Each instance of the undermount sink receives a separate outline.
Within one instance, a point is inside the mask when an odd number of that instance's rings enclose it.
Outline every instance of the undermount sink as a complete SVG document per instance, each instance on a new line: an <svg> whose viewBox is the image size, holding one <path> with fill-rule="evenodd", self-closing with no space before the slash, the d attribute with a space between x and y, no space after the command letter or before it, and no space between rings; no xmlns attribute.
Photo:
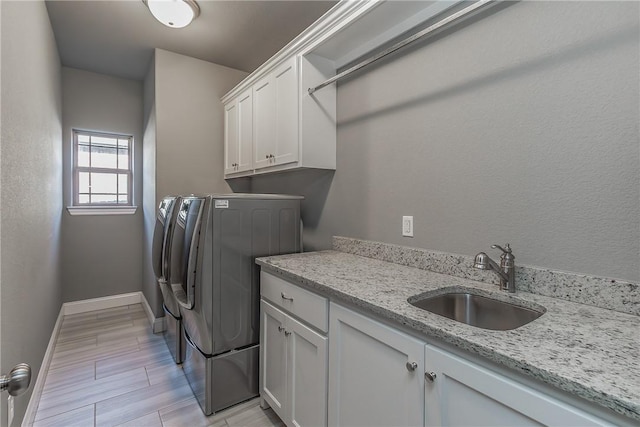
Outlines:
<svg viewBox="0 0 640 427"><path fill-rule="evenodd" d="M540 311L487 297L460 291L431 296L408 298L409 303L419 308L469 325L485 329L496 330L508 330L515 329L529 323L544 314L544 308Z"/></svg>

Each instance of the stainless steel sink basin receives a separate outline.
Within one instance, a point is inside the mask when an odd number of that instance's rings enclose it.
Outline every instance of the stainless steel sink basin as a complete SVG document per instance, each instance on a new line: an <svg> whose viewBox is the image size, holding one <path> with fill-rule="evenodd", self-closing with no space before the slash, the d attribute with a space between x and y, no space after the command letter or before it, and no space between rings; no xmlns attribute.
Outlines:
<svg viewBox="0 0 640 427"><path fill-rule="evenodd" d="M417 307L428 311L463 323L481 328L493 330L511 330L527 324L541 316L545 312L524 307L482 296L463 292L452 292L443 294L414 299L409 297L408 302Z"/></svg>

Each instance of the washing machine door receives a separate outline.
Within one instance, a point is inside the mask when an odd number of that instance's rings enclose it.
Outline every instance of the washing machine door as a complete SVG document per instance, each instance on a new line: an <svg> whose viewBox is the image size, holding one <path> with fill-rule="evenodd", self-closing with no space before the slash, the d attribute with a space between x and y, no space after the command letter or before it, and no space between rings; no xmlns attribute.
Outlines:
<svg viewBox="0 0 640 427"><path fill-rule="evenodd" d="M172 232L170 261L170 284L173 293L180 306L188 310L193 309L195 304L195 287L197 271L197 263L200 240L199 238L201 225L203 220L204 199L189 197L181 200Z"/></svg>
<svg viewBox="0 0 640 427"><path fill-rule="evenodd" d="M167 276L165 275L166 267L166 247L168 239L167 237L172 216L173 208L176 198L171 196L166 197L160 202L157 213L153 237L152 250L152 264L155 278L164 280Z"/></svg>

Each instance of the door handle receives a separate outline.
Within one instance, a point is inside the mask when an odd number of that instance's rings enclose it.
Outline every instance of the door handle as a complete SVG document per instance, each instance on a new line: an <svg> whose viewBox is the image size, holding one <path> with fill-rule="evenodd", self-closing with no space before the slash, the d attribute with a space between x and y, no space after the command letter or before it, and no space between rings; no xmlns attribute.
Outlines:
<svg viewBox="0 0 640 427"><path fill-rule="evenodd" d="M7 390L11 396L17 396L25 392L29 386L31 378L31 369L29 365L25 363L20 363L13 368L8 375L2 375L0 378L0 391Z"/></svg>

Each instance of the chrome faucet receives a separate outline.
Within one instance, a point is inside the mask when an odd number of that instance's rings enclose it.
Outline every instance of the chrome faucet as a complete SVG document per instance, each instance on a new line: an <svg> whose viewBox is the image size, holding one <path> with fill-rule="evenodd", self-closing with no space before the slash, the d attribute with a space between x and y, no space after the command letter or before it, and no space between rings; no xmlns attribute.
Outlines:
<svg viewBox="0 0 640 427"><path fill-rule="evenodd" d="M515 265L514 261L515 257L513 254L509 244L507 242L505 249L498 245L492 245L492 248L496 249L500 249L503 253L500 258L500 265L493 261L486 253L482 252L478 253L475 258L473 267L483 270L493 270L500 278L500 286L502 290L512 293L516 292L515 279Z"/></svg>

